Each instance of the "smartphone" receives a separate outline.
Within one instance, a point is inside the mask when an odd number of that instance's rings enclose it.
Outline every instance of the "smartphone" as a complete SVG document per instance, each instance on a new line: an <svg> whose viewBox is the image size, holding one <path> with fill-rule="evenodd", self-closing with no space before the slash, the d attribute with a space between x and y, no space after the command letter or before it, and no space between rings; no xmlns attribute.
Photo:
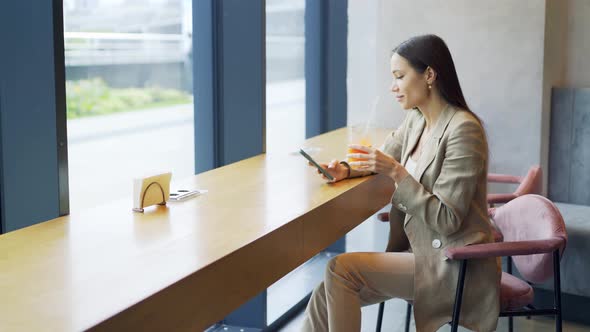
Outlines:
<svg viewBox="0 0 590 332"><path fill-rule="evenodd" d="M327 172L327 170L322 167L310 156L302 149L301 150L300 148L299 153L303 156L310 162L327 178L332 181L334 178L332 175Z"/></svg>

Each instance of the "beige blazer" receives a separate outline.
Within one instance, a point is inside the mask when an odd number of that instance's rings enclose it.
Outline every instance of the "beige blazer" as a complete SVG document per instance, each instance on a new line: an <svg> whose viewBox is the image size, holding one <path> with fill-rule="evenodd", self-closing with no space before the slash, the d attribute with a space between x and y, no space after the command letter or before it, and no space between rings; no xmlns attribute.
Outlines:
<svg viewBox="0 0 590 332"><path fill-rule="evenodd" d="M441 114L417 162L415 177L409 176L399 183L391 199L393 206L390 213L391 232L387 251L399 251L407 249L408 241L415 256L414 310L417 332L434 331L451 320L460 262L448 260L444 254L446 248L463 246L471 244L493 242L486 200L488 152L484 131L477 119L469 112L448 106ZM482 259L468 261L460 321L463 326L476 331L492 331L496 329L500 305L500 283L501 269L499 259ZM417 143L426 123L420 111L412 110L408 114L401 126L386 139L383 150L404 164Z"/></svg>

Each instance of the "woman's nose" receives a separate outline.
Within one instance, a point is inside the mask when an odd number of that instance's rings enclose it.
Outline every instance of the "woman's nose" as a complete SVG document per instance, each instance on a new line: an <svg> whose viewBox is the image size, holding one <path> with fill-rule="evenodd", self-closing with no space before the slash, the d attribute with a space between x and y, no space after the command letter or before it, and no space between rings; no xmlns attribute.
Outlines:
<svg viewBox="0 0 590 332"><path fill-rule="evenodd" d="M394 82L393 80L390 88L392 92L396 92L400 89L399 88L396 83L395 81Z"/></svg>

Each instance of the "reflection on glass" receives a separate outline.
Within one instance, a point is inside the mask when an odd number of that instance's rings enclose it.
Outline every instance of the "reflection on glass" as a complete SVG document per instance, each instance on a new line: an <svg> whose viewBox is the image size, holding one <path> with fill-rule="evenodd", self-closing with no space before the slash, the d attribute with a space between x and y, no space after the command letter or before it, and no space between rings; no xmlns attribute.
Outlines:
<svg viewBox="0 0 590 332"><path fill-rule="evenodd" d="M64 0L64 46L65 52L70 204L72 212L123 197L132 197L132 178L156 172L173 171L173 180L194 175L194 151L192 73L192 0Z"/></svg>
<svg viewBox="0 0 590 332"><path fill-rule="evenodd" d="M296 154L305 138L305 82L304 59L305 42L304 28L305 0L266 0L266 51L267 59L266 68L267 72L266 101L266 153L271 154L283 154L292 152ZM267 324L271 324L299 301L320 281L314 277L322 275L314 270L320 265L312 263L301 267L285 276L267 289ZM302 171L307 171L305 160L301 158ZM314 261L326 263L320 260Z"/></svg>
<svg viewBox="0 0 590 332"><path fill-rule="evenodd" d="M288 151L298 151L298 147L305 138L305 84L304 61L304 24L305 0L266 0L266 52L267 60L266 67L267 73L266 108L266 153L284 153Z"/></svg>

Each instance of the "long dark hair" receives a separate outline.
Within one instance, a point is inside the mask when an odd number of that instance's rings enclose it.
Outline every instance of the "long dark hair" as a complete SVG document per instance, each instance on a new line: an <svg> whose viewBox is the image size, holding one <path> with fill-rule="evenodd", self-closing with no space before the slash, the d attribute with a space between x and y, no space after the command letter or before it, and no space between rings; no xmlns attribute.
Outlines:
<svg viewBox="0 0 590 332"><path fill-rule="evenodd" d="M406 59L417 72L422 73L430 66L437 74L436 85L442 97L451 105L465 110L469 112L475 117L482 127L487 149L487 137L482 120L469 108L465 100L459 81L451 54L445 42L439 37L432 34L413 37L403 42L392 50L392 54L396 53ZM487 173L488 163L486 160L486 175Z"/></svg>
<svg viewBox="0 0 590 332"><path fill-rule="evenodd" d="M468 111L472 113L465 100L458 78L453 60L450 52L445 42L440 37L431 34L413 37L403 42L392 50L392 54L396 53L406 59L417 72L422 73L430 66L437 74L436 85L442 97L450 104L454 106Z"/></svg>

